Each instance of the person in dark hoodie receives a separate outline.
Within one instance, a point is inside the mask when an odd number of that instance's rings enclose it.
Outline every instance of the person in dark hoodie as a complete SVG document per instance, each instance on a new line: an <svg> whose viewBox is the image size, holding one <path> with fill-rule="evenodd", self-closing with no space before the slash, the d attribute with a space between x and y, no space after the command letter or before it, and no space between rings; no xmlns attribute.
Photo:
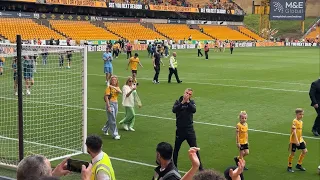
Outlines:
<svg viewBox="0 0 320 180"><path fill-rule="evenodd" d="M197 146L196 135L193 126L193 115L196 111L196 106L195 102L191 99L193 91L191 88L187 88L184 92L184 95L179 98L180 99L176 101L173 106L172 112L176 114L176 135L174 149L173 156L173 160L176 167L178 167L177 164L178 155L181 145L182 144L184 140L186 140L190 147L199 147ZM197 155L199 159L200 163L199 170L203 170L202 164L201 162L199 153L197 151Z"/></svg>

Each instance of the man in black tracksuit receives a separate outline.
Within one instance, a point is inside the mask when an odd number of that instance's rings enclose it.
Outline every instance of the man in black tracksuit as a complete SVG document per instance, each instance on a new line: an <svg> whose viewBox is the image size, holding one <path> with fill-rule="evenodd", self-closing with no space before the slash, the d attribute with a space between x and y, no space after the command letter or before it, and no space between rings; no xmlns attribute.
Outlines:
<svg viewBox="0 0 320 180"><path fill-rule="evenodd" d="M319 136L320 132L320 106L319 108L320 102L320 79L317 80L313 82L312 83L310 88L309 95L311 102L311 107L312 105L315 109L317 113L317 116L314 122L314 124L312 128L312 131L315 136Z"/></svg>
<svg viewBox="0 0 320 180"><path fill-rule="evenodd" d="M178 153L180 149L181 145L184 140L188 140L187 141L190 147L197 147L196 136L193 126L193 115L196 111L196 105L194 101L190 99L192 97L192 93L193 93L192 89L189 88L185 90L184 95L179 98L180 99L175 101L172 111L172 112L176 114L176 127L177 127L176 131L175 146L174 145L173 159L175 166L178 167L177 165ZM199 159L200 163L199 171L203 169L199 154L197 151L197 155Z"/></svg>

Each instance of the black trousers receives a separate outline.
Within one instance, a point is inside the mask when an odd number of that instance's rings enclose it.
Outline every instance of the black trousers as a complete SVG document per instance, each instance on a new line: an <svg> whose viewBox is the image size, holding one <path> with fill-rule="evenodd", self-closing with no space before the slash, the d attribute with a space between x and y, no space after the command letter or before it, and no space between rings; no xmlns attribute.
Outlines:
<svg viewBox="0 0 320 180"><path fill-rule="evenodd" d="M177 68L169 68L168 83L172 82L171 81L172 74L174 74L177 82L180 83L180 78L179 80L178 72Z"/></svg>
<svg viewBox="0 0 320 180"><path fill-rule="evenodd" d="M132 56L132 52L131 51L127 51L127 59L131 58Z"/></svg>
<svg viewBox="0 0 320 180"><path fill-rule="evenodd" d="M230 51L232 55L233 53L233 48L230 48Z"/></svg>
<svg viewBox="0 0 320 180"><path fill-rule="evenodd" d="M160 71L160 66L156 66L155 68L154 66L155 74L153 80L157 82L159 82L158 79Z"/></svg>
<svg viewBox="0 0 320 180"><path fill-rule="evenodd" d="M198 49L198 58L201 54L201 58L203 55L201 51L201 49Z"/></svg>
<svg viewBox="0 0 320 180"><path fill-rule="evenodd" d="M177 129L176 132L175 144L174 146L173 159L175 166L178 168L177 162L178 158L178 154L182 143L186 140L190 147L197 147L196 136L195 132L193 128L193 127L191 128L181 129ZM200 158L199 152L197 152L197 155L199 159L200 163L199 170L203 170L202 164Z"/></svg>
<svg viewBox="0 0 320 180"><path fill-rule="evenodd" d="M205 51L205 58L208 59L208 51Z"/></svg>
<svg viewBox="0 0 320 180"><path fill-rule="evenodd" d="M320 132L320 106L319 108L315 108L316 112L317 112L317 116L314 122L314 124L312 128L312 130L317 131L319 134Z"/></svg>

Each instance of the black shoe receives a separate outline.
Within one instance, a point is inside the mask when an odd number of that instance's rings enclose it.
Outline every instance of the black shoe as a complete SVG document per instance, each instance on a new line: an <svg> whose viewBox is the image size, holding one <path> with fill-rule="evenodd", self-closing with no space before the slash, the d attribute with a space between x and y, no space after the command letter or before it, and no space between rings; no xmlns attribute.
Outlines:
<svg viewBox="0 0 320 180"><path fill-rule="evenodd" d="M294 173L294 169L293 171L292 167L288 167L287 170L289 172Z"/></svg>
<svg viewBox="0 0 320 180"><path fill-rule="evenodd" d="M312 134L313 132L314 136L319 136L319 132L318 134L317 130L312 129Z"/></svg>
<svg viewBox="0 0 320 180"><path fill-rule="evenodd" d="M182 81L178 81L178 83L182 83Z"/></svg>
<svg viewBox="0 0 320 180"><path fill-rule="evenodd" d="M234 157L234 160L236 164L237 167L238 165L239 160L238 157Z"/></svg>
<svg viewBox="0 0 320 180"><path fill-rule="evenodd" d="M244 167L244 170L250 170L246 167Z"/></svg>
<svg viewBox="0 0 320 180"><path fill-rule="evenodd" d="M296 166L296 169L298 169L302 171L306 171L307 170L300 165L298 163Z"/></svg>

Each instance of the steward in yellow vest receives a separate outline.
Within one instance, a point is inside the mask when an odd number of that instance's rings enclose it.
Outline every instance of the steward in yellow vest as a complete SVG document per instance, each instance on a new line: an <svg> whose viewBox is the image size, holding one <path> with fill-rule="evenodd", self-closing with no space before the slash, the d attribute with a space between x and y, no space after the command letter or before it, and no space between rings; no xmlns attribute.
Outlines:
<svg viewBox="0 0 320 180"><path fill-rule="evenodd" d="M92 157L92 161L91 180L116 180L114 171L112 165L112 164L108 155L102 151L102 141L100 137L96 136L92 135L94 136L88 136L86 140L87 150L91 157Z"/></svg>
<svg viewBox="0 0 320 180"><path fill-rule="evenodd" d="M171 78L173 73L174 74L177 81L177 83L181 83L182 82L179 78L177 68L178 64L176 58L176 52L173 52L172 56L170 57L169 64L169 70L168 83L171 83Z"/></svg>

